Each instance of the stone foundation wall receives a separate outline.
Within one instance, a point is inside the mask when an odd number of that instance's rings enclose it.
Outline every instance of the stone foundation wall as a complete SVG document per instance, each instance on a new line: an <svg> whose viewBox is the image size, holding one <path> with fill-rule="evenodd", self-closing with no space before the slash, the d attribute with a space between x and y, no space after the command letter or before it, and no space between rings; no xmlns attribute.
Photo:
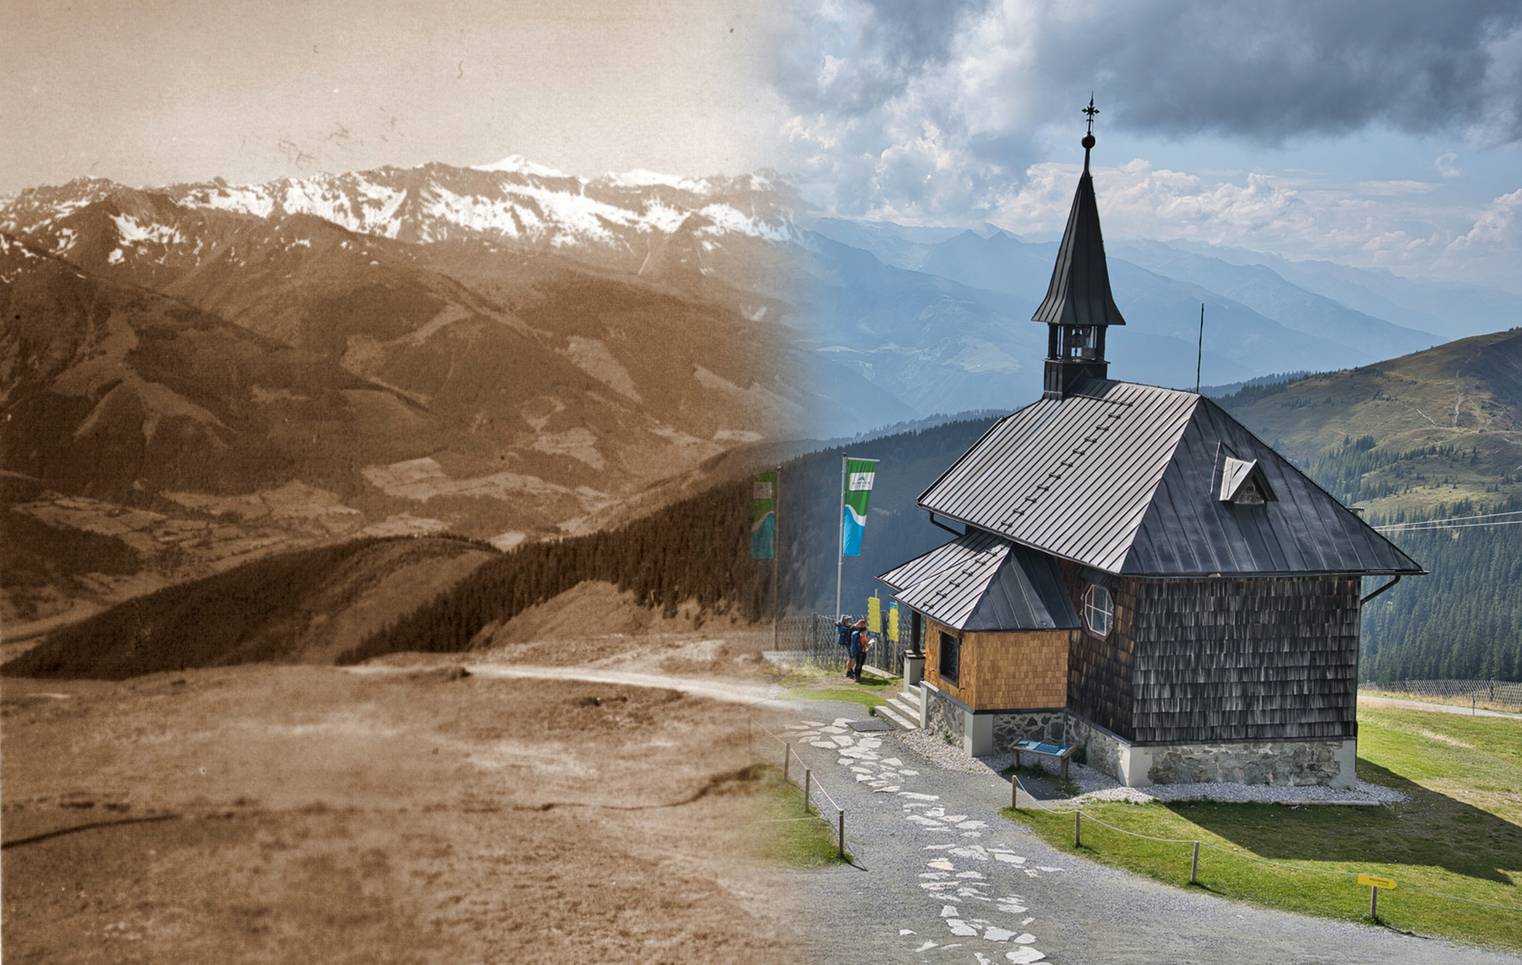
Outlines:
<svg viewBox="0 0 1522 965"><path fill-rule="evenodd" d="M1069 739L1076 745L1082 748L1083 762L1088 766L1118 779L1124 780L1122 769L1123 750L1128 746L1121 739L1076 715L1069 715Z"/></svg>
<svg viewBox="0 0 1522 965"><path fill-rule="evenodd" d="M1151 760L1146 776L1154 784L1226 782L1288 786L1342 783L1351 780L1351 774L1345 774L1345 741L1267 741L1180 745L1148 747Z"/></svg>
<svg viewBox="0 0 1522 965"><path fill-rule="evenodd" d="M948 698L934 690L926 688L925 695L927 706L927 731L959 745L964 739L964 712Z"/></svg>
<svg viewBox="0 0 1522 965"><path fill-rule="evenodd" d="M1068 716L1065 711L1032 711L993 715L994 746L997 752L1006 752L1017 740L1026 739L1057 742L1064 740L1065 724Z"/></svg>

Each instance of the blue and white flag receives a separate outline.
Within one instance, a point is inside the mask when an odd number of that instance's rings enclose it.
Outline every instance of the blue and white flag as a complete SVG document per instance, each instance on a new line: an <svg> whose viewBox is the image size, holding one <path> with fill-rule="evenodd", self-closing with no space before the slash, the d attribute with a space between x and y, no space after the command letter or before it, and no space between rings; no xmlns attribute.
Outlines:
<svg viewBox="0 0 1522 965"><path fill-rule="evenodd" d="M861 548L869 507L870 496L874 483L878 460L848 458L845 465L841 538L841 556L858 557L861 553Z"/></svg>

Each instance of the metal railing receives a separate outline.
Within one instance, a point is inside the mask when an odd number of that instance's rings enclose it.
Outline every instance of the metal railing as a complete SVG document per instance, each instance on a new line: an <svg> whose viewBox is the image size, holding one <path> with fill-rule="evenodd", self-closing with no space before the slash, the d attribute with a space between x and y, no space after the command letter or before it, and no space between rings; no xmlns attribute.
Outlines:
<svg viewBox="0 0 1522 965"><path fill-rule="evenodd" d="M848 658L848 649L838 644L834 617L815 613L785 616L778 622L774 649L784 657L828 670L844 671ZM908 649L906 640L892 641L883 634L875 634L865 662L867 666L891 676L902 676L904 671L904 656Z"/></svg>
<svg viewBox="0 0 1522 965"><path fill-rule="evenodd" d="M848 649L838 645L834 618L823 614L802 614L783 617L778 623L775 649L790 658L814 666L829 670L844 671L848 658Z"/></svg>

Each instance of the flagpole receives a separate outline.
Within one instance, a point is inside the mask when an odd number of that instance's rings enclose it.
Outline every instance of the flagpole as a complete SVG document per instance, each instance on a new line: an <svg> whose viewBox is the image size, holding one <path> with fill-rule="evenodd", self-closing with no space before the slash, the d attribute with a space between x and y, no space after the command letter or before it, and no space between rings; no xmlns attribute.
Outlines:
<svg viewBox="0 0 1522 965"><path fill-rule="evenodd" d="M837 623L843 615L841 607L844 536L845 491L846 486L848 458L842 455L841 467L840 506L838 521L837 587L836 603Z"/></svg>
<svg viewBox="0 0 1522 965"><path fill-rule="evenodd" d="M780 622L782 608L779 576L780 542L780 493L781 465L776 468L776 481L774 493L774 535L773 556L774 618L774 633L773 650L779 650Z"/></svg>

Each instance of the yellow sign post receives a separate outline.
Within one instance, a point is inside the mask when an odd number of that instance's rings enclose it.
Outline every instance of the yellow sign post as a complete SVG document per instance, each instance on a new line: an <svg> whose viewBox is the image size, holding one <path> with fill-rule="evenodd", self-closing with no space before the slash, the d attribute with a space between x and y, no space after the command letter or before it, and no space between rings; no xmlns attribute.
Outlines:
<svg viewBox="0 0 1522 965"><path fill-rule="evenodd" d="M876 595L868 599L868 630L873 633L881 633L883 628L882 624L881 601Z"/></svg>
<svg viewBox="0 0 1522 965"><path fill-rule="evenodd" d="M1393 879L1384 876L1361 874L1357 878L1358 884L1370 887L1371 891L1369 916L1372 921L1378 922L1377 909L1378 892L1382 889L1393 890L1397 888L1397 882Z"/></svg>
<svg viewBox="0 0 1522 965"><path fill-rule="evenodd" d="M896 605L890 605L888 612L888 629L887 636L889 640L896 643L900 638L900 626L899 607Z"/></svg>

